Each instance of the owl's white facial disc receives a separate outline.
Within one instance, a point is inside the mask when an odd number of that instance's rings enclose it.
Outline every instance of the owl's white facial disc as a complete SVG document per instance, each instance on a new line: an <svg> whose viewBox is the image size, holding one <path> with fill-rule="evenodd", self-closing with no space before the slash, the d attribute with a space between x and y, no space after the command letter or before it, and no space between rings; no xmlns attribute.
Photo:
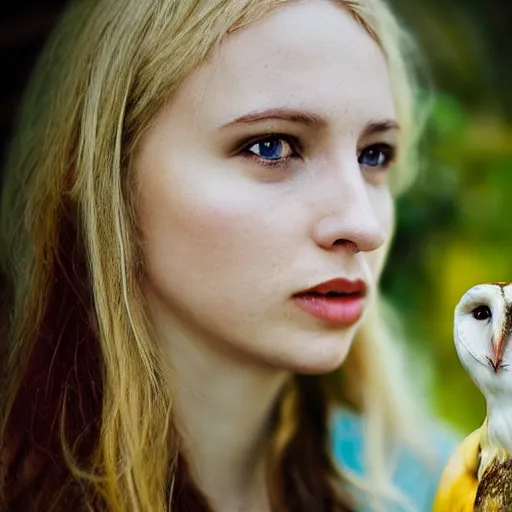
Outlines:
<svg viewBox="0 0 512 512"><path fill-rule="evenodd" d="M493 352L493 345L497 340L507 321L506 315L511 312L507 306L512 302L512 286L504 286L496 284L482 284L474 287L467 291L461 299L455 310L454 325L454 337L457 350L462 363L466 366L468 362L465 351L475 359L486 366L490 364ZM461 350L461 344L466 350Z"/></svg>

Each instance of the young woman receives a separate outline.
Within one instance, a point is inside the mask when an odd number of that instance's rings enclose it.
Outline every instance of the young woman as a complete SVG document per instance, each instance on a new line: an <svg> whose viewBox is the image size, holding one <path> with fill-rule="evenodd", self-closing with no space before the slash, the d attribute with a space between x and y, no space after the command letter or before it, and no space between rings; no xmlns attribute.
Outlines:
<svg viewBox="0 0 512 512"><path fill-rule="evenodd" d="M52 511L350 511L381 505L387 510L429 510L446 450L403 376L399 352L386 333L378 297L378 283L393 230L393 197L411 181L418 124L414 85L406 63L407 39L382 0L84 0L71 3L46 48L27 93L6 167L2 197L1 234L3 385L1 416L2 502L7 510Z"/></svg>

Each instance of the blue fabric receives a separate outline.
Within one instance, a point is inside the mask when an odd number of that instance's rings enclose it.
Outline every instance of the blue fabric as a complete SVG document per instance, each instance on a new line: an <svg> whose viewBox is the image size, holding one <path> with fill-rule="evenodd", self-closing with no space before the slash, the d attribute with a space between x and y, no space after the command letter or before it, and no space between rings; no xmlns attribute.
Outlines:
<svg viewBox="0 0 512 512"><path fill-rule="evenodd" d="M441 472L448 458L455 447L461 440L455 433L440 427L432 428L432 437L431 442L435 455L436 463L435 467L427 466L411 453L403 449L396 452L397 460L393 480L396 485L408 498L412 503L416 512L431 512L433 500ZM331 428L332 438L333 456L338 464L343 468L351 471L360 476L365 475L364 462L362 428L361 422L357 415L349 412L339 411L334 414ZM403 510L401 506L394 504L389 506L389 512L399 512ZM364 512L373 510L369 507L362 507Z"/></svg>

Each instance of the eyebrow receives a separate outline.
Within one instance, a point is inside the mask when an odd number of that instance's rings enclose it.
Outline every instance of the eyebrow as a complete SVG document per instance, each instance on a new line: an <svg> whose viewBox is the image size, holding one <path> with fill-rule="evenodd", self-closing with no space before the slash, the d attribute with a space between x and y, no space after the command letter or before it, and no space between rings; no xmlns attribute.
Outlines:
<svg viewBox="0 0 512 512"><path fill-rule="evenodd" d="M264 110L254 111L244 115L223 126L228 127L241 124L251 124L266 120L282 120L306 125L318 128L324 128L328 123L327 119L323 116L314 112L283 108L274 108Z"/></svg>
<svg viewBox="0 0 512 512"><path fill-rule="evenodd" d="M383 121L373 122L368 123L363 131L364 136L368 136L388 131L396 130L400 130L400 126L399 126L398 122L392 119Z"/></svg>
<svg viewBox="0 0 512 512"><path fill-rule="evenodd" d="M273 108L264 110L254 111L237 118L223 126L225 128L243 124L251 124L267 120L281 120L301 124L319 129L324 128L330 123L325 116L314 112L284 108ZM362 133L367 136L387 131L400 129L399 124L392 119L381 121L375 121L368 123Z"/></svg>

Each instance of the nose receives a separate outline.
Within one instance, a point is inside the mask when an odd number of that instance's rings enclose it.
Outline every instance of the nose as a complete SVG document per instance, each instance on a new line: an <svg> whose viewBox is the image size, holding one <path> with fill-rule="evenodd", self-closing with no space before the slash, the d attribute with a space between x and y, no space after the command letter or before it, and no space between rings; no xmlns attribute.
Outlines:
<svg viewBox="0 0 512 512"><path fill-rule="evenodd" d="M357 169L358 176L343 179L323 189L322 212L314 228L314 238L317 245L327 250L342 248L350 252L371 251L376 250L385 243L388 237L388 233L384 225L383 215L393 215L384 211L392 208L390 196L382 196L388 192L380 191L370 195L369 186L361 175L361 170Z"/></svg>

